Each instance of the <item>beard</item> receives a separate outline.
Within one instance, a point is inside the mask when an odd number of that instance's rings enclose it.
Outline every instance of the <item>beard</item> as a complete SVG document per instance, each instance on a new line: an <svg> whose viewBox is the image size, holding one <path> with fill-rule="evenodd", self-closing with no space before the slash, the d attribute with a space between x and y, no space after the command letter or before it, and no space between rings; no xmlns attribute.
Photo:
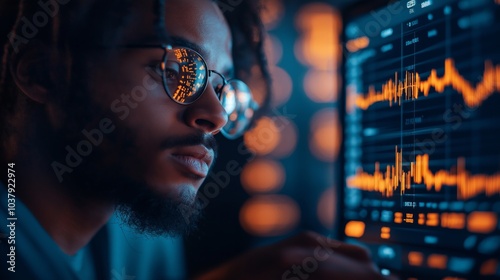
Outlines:
<svg viewBox="0 0 500 280"><path fill-rule="evenodd" d="M113 203L121 220L139 233L153 236L164 235L186 235L196 230L198 223L202 216L203 202L191 186L180 186L178 193L160 194L136 175L130 170L140 170L141 162L137 157L140 148L136 144L133 132L122 127L114 129L110 134L103 134L103 142L99 145L94 146L89 155L83 157L80 163L69 172L64 173L60 184L61 190L69 193L76 203L83 203L92 199ZM76 120L67 120L67 125L57 131L53 131L44 141L48 158L53 162L66 163L68 151L62 147L77 147L80 142L88 139L81 133L75 133L74 127L82 127L75 124ZM208 148L213 149L215 154L217 149L215 139L202 133L183 137L172 137L160 145L163 149L178 145L204 145ZM46 126L44 135L50 131ZM50 171L54 174L54 170Z"/></svg>
<svg viewBox="0 0 500 280"><path fill-rule="evenodd" d="M114 196L117 207L118 216L128 225L139 233L156 236L161 235L186 235L196 230L199 221L202 216L202 204L197 195L189 186L183 187L181 192L176 198L164 197L150 190L147 186L137 189L138 183L133 186L128 184L129 187L135 187L136 189Z"/></svg>
<svg viewBox="0 0 500 280"><path fill-rule="evenodd" d="M73 81L68 90L55 97L53 101L61 111L60 119L65 120L57 129L53 128L43 112L32 121L32 128L36 136L30 139L37 139L36 149L40 154L40 158L49 159L40 165L53 175L54 173L52 162L67 163L68 146L76 148L81 141L89 138L82 133L84 128L88 131L99 127L99 122L108 117L116 127L111 133L103 133L102 142L97 145L92 145L92 151L82 158L81 162L70 171L64 173L60 186L62 191L69 193L76 203L83 203L92 199L112 203L123 221L140 233L152 235L171 235L188 234L196 229L205 204L201 196L190 186L179 186L180 191L168 194L160 193L146 183L144 176L148 163L141 159L141 149L138 145L136 132L122 124L116 114L110 112L110 104L98 105L93 101L88 92L99 92L97 87L89 82L91 70L86 68L89 57L78 55L77 71L80 78ZM200 132L192 135L180 137L173 136L158 145L160 150L182 145L203 145L217 153L217 145L214 136ZM136 85L128 84L131 89Z"/></svg>

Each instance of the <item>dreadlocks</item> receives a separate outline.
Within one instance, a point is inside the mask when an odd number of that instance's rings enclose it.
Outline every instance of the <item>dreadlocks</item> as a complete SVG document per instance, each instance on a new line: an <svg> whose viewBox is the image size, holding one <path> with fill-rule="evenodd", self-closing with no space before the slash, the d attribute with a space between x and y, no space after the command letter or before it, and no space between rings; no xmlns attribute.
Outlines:
<svg viewBox="0 0 500 280"><path fill-rule="evenodd" d="M85 120L89 110L84 73L86 57L85 46L92 45L113 45L121 35L122 27L131 21L130 12L132 0L108 0L104 1L64 0L51 1L21 0L1 0L0 5L2 23L0 27L0 43L4 46L0 51L2 66L0 74L0 134L0 160L6 160L7 154L5 148L7 143L12 144L23 130L21 125L26 122L27 113L40 106L19 93L10 70L17 56L27 49L41 43L49 47L53 53L49 62L52 71L58 73L58 82L55 86L56 92L51 100L67 108L72 108L72 119ZM263 29L259 18L257 2L250 0L244 0L231 11L226 11L224 14L230 26L233 38L233 55L236 72L240 79L258 81L263 86L261 91L251 89L263 96L262 108L267 108L270 98L270 78L263 50ZM154 26L157 31L164 30L165 14L165 0L156 0L153 6L156 17ZM33 33L26 36L26 24L31 24ZM265 110L259 110L258 115ZM59 60L62 56L64 63Z"/></svg>
<svg viewBox="0 0 500 280"><path fill-rule="evenodd" d="M259 1L246 0L242 0L240 4L236 6L234 10L225 12L224 14L231 29L233 40L233 55L235 68L240 79L249 81L249 85L258 88L252 88L252 92L260 95L261 107L254 120L267 112L271 96L271 80L267 62L264 52L263 42L264 38L264 28L259 16Z"/></svg>

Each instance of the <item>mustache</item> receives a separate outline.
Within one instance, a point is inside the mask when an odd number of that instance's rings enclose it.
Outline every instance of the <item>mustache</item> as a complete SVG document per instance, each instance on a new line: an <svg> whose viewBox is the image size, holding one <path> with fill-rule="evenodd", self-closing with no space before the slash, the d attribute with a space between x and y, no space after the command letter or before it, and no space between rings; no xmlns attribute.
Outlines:
<svg viewBox="0 0 500 280"><path fill-rule="evenodd" d="M160 148L163 149L176 148L174 147L184 146L203 145L208 149L212 149L217 156L218 148L217 142L212 134L198 133L197 134L185 135L187 136L170 137L164 140L160 144Z"/></svg>

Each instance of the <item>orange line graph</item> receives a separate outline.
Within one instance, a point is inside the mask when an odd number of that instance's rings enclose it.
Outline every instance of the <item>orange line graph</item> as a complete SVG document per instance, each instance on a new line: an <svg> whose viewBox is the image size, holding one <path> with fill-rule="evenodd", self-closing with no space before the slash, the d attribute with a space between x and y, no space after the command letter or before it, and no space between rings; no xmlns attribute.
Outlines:
<svg viewBox="0 0 500 280"><path fill-rule="evenodd" d="M442 93L447 86L450 86L459 93L462 94L465 104L470 107L475 107L479 105L491 95L500 90L500 65L493 65L491 61L485 61L485 66L482 81L474 85L463 77L457 70L453 59L447 58L444 64L444 73L442 77L438 77L436 69L432 69L429 78L422 80L419 73L414 73L406 72L404 80L398 80L397 71L394 78L387 81L382 87L381 91L376 91L374 86L370 86L367 94L359 94L355 100L355 105L364 110L368 109L374 103L385 101L389 101L390 107L394 103L401 105L401 100L411 100L418 99L421 94L428 96L432 87L437 92Z"/></svg>
<svg viewBox="0 0 500 280"><path fill-rule="evenodd" d="M450 186L457 186L457 199L468 199L482 193L491 196L496 194L500 194L500 173L489 175L479 174L473 175L465 169L465 158L457 158L457 167L450 171L444 170L440 170L434 173L429 169L429 154L416 155L415 162L410 162L410 170L403 171L402 148L399 152L396 145L395 154L395 165L387 165L385 172L380 171L380 167L378 162L375 163L375 172L371 174L359 169L355 175L351 176L347 179L347 185L351 188L355 188L367 191L377 191L388 197L393 196L394 191L400 188L400 194L411 188L411 184L424 184L429 192L433 188L437 193L441 190L443 185Z"/></svg>

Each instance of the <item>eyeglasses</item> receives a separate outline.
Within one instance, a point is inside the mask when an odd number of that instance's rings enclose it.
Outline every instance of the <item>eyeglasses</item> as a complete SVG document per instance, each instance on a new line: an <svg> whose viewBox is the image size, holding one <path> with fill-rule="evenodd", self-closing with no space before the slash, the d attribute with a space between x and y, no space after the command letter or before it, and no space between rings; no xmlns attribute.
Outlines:
<svg viewBox="0 0 500 280"><path fill-rule="evenodd" d="M148 69L151 70L162 78L164 90L171 99L178 104L187 105L191 104L200 98L205 91L209 81L209 78L219 99L228 116L228 121L225 126L221 129L221 133L228 139L235 139L242 135L248 127L255 112L259 106L253 99L252 94L248 86L242 81L235 79L228 80L220 73L214 70L208 69L206 62L200 54L194 50L186 47L173 47L169 45L128 45L122 47L129 48L161 48L165 51L161 63Z"/></svg>

